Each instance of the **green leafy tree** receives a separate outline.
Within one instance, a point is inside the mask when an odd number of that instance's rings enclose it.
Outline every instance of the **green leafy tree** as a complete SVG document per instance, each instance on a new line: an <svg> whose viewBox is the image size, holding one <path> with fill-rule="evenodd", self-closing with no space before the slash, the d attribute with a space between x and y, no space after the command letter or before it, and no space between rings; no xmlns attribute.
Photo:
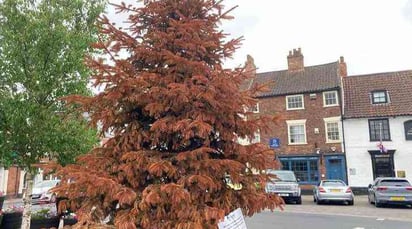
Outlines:
<svg viewBox="0 0 412 229"><path fill-rule="evenodd" d="M67 101L81 105L90 115L92 123L101 123L103 131L111 132L113 136L101 147L96 148L86 155L80 156L76 163L59 169L58 173L64 182L55 190L69 199L61 202L60 207L69 207L78 214L80 226L97 225L105 219L110 219L108 224L124 229L143 228L216 228L219 221L227 214L240 207L248 217L266 208L273 209L283 203L279 197L267 195L263 187L269 177L259 172L274 165L274 153L266 144L256 143L242 146L238 139L253 139L256 133L265 130L274 117L265 116L245 118L250 115L246 108L257 104L253 96L261 86L245 91L238 89L248 77L244 69L224 69L222 65L225 58L230 58L240 43L240 39L225 41L226 35L217 27L222 20L231 18L225 10L220 1L206 0L149 0L138 6L116 5L119 12L129 13L128 22L125 29L118 28L104 16L100 18L102 39L93 46L103 53L105 58L87 58L87 64L93 71L92 77L97 85L105 85L105 90L94 97L72 96Z"/></svg>
<svg viewBox="0 0 412 229"><path fill-rule="evenodd" d="M84 63L84 56L89 50L90 44L96 41L96 19L103 10L105 3L101 0L2 0L0 4L0 135L0 152L3 165L18 165L26 170L26 179L27 189L25 195L25 204L23 228L29 228L30 216L30 198L33 176L36 172L35 164L46 157L55 160L64 165L73 162L75 157L90 150L97 142L96 131L88 127L86 118L83 114L64 104L59 98L73 94L91 95L91 91L87 88L89 72Z"/></svg>

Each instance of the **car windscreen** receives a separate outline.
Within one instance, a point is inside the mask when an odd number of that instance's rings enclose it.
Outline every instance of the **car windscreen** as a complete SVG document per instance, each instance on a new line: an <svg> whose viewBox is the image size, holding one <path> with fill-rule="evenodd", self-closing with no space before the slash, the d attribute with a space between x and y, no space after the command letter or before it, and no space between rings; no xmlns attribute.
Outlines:
<svg viewBox="0 0 412 229"><path fill-rule="evenodd" d="M342 186L346 186L343 182L339 181L323 181L322 184L322 186L329 187L335 187Z"/></svg>
<svg viewBox="0 0 412 229"><path fill-rule="evenodd" d="M50 181L45 181L39 182L39 183L34 186L40 188L49 187L54 187L58 182L59 181L52 180Z"/></svg>
<svg viewBox="0 0 412 229"><path fill-rule="evenodd" d="M387 179L389 180L383 180L378 184L381 186L410 186L410 183L406 180L397 180L393 179L391 180Z"/></svg>
<svg viewBox="0 0 412 229"><path fill-rule="evenodd" d="M289 171L275 171L271 170L273 171L268 171L268 174L271 174L276 175L277 179L274 180L286 181L289 181L296 182L296 178L293 172Z"/></svg>

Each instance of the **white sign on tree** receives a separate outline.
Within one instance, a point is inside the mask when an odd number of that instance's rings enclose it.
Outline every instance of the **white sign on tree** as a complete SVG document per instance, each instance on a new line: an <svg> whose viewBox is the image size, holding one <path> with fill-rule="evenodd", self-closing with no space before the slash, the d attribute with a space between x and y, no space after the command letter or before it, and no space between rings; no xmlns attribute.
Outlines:
<svg viewBox="0 0 412 229"><path fill-rule="evenodd" d="M237 209L227 215L222 222L218 223L218 228L221 229L247 229L246 222L245 224L244 218L242 212L240 208Z"/></svg>

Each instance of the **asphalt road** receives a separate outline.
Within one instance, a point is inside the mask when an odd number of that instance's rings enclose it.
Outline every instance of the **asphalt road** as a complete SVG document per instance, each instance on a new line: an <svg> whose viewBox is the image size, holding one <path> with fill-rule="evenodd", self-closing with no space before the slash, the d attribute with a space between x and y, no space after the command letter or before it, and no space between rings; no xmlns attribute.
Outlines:
<svg viewBox="0 0 412 229"><path fill-rule="evenodd" d="M303 196L302 201L302 205L287 204L283 211L279 210L275 210L274 212L266 211L255 215L251 218L244 218L249 229L339 229L412 229L412 208L405 206L387 206L380 208L376 208L375 206L368 203L367 196L355 196L355 202L354 206L349 206L343 203L334 203L318 205L313 202L313 196Z"/></svg>
<svg viewBox="0 0 412 229"><path fill-rule="evenodd" d="M404 221L387 220L382 218L370 217L342 216L344 215L327 215L307 213L271 212L267 211L256 215L251 218L247 218L245 219L248 229L412 229L412 222ZM412 210L411 212L411 218L412 216Z"/></svg>
<svg viewBox="0 0 412 229"><path fill-rule="evenodd" d="M279 208L273 212L265 211L255 215L250 218L244 218L249 229L341 229L412 229L412 206L407 207L387 206L382 208L378 208L368 203L367 196L355 196L355 204L352 206L340 203L325 204L319 205L313 202L313 196L303 196L302 201L302 205L291 204L287 204L282 212ZM44 208L50 208L55 210L55 204L33 205L33 210L38 210ZM20 198L15 200L9 200L5 201L5 206L16 205L23 205Z"/></svg>

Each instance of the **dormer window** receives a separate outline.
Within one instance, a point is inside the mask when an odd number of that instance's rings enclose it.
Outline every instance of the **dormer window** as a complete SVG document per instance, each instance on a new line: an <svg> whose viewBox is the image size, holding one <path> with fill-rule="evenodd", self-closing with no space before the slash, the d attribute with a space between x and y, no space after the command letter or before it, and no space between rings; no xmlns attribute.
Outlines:
<svg viewBox="0 0 412 229"><path fill-rule="evenodd" d="M372 94L371 98L372 100L372 104L379 104L388 103L388 95L386 90L381 90L377 91L373 91Z"/></svg>

